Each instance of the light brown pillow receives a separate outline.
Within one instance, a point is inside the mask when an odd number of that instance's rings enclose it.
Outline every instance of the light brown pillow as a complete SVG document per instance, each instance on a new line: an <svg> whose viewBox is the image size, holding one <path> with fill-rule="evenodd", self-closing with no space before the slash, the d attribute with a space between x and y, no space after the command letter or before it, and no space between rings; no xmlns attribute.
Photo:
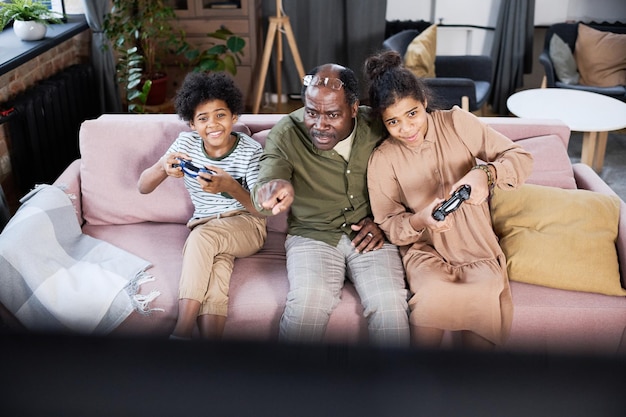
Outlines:
<svg viewBox="0 0 626 417"><path fill-rule="evenodd" d="M597 30L581 23L578 27L578 34L576 42L574 55L580 76L579 84L591 86L608 87L626 85L626 34L619 34Z"/></svg>
<svg viewBox="0 0 626 417"><path fill-rule="evenodd" d="M510 280L555 288L620 296L626 296L626 289L621 287L618 259L615 243L617 237L620 206L620 198L580 189L569 190L539 185L525 184L516 190L503 190L496 187L491 202L491 213L493 226L507 260L507 268Z"/></svg>
<svg viewBox="0 0 626 417"><path fill-rule="evenodd" d="M407 48L404 57L404 66L413 72L417 77L424 78L435 78L435 72L436 42L437 29L437 25L431 25L414 38Z"/></svg>

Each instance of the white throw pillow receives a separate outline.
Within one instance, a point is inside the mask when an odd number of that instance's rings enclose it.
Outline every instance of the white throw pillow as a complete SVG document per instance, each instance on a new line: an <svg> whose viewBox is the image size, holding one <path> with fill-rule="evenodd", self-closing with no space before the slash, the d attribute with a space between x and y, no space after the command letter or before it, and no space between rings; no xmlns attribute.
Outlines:
<svg viewBox="0 0 626 417"><path fill-rule="evenodd" d="M550 41L549 54L554 66L556 74L559 80L560 81L567 84L578 84L580 77L579 73L577 69L577 65L572 52L567 43L560 38L557 34L554 33Z"/></svg>

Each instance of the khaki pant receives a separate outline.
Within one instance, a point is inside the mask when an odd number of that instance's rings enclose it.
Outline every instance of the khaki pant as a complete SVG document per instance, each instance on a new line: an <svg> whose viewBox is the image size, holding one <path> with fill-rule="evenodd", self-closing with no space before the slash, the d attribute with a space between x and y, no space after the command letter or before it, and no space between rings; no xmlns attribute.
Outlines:
<svg viewBox="0 0 626 417"><path fill-rule="evenodd" d="M230 216L211 218L206 222L190 224L193 229L188 237L183 250L183 264L181 274L179 290L179 299L194 299L201 303L199 315L211 314L227 316L229 285L234 263L234 259L249 256L255 253L263 246L266 236L266 221L245 212L240 212Z"/></svg>

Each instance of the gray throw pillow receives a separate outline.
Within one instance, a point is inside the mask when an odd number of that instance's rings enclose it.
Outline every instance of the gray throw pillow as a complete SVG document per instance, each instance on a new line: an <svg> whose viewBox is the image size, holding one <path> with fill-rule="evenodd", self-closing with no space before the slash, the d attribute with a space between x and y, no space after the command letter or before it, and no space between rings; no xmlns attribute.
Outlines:
<svg viewBox="0 0 626 417"><path fill-rule="evenodd" d="M576 63L571 50L565 41L562 40L557 34L553 34L550 43L549 54L554 66L557 77L562 82L568 84L578 84L580 76L578 72Z"/></svg>

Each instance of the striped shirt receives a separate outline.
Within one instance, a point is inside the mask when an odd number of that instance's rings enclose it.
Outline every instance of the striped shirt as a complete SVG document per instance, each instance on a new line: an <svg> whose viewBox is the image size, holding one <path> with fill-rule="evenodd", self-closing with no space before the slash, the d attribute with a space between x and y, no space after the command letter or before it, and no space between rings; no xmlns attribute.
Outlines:
<svg viewBox="0 0 626 417"><path fill-rule="evenodd" d="M263 149L259 143L247 135L239 132L231 132L237 137L234 146L228 153L219 158L209 157L204 150L202 139L196 131L180 133L178 137L167 150L166 155L173 152L184 152L191 158L193 164L199 167L210 165L223 169L242 185L245 190L249 191L256 183L258 176L260 157ZM194 206L193 219L197 219L220 214L231 211L244 209L243 205L236 199L225 193L215 194L203 191L197 179L184 175L184 182Z"/></svg>

